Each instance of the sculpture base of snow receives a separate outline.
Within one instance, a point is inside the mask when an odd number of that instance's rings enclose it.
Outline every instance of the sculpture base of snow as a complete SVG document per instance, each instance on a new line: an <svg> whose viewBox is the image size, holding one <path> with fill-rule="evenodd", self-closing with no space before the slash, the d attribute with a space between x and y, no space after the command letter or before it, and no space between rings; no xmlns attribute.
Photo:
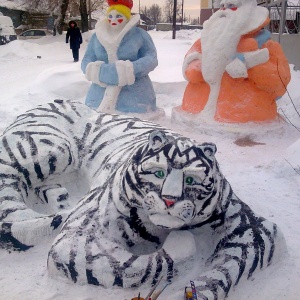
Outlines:
<svg viewBox="0 0 300 300"><path fill-rule="evenodd" d="M57 100L46 105L41 105L20 115L15 122L6 129L0 139L0 166L1 170L0 193L0 248L33 254L29 249L57 235L49 250L47 267L50 276L60 281L67 280L79 285L88 284L104 288L130 288L147 290L163 276L165 283L174 283L172 291L183 290L185 283L179 281L188 274L195 282L198 299L225 299L233 287L243 278L251 278L253 273L279 260L284 255L285 247L284 237L277 225L259 216L245 203L237 197L221 171L216 158L216 145L209 143L200 143L154 123L126 116L98 113L81 103ZM69 188L70 184L81 185L86 183L84 194L80 196Z"/></svg>
<svg viewBox="0 0 300 300"><path fill-rule="evenodd" d="M181 106L179 106L172 109L172 123L185 127L186 129L191 128L196 129L197 131L205 133L209 135L216 135L221 134L221 136L225 132L234 136L239 137L242 135L261 136L267 135L272 133L272 135L280 136L290 131L290 126L279 114L277 119L273 121L264 122L260 123L253 122L245 123L230 123L218 122L211 118L206 118L201 114L195 114L189 113L183 110Z"/></svg>
<svg viewBox="0 0 300 300"><path fill-rule="evenodd" d="M160 108L157 107L155 111L153 111L142 113L127 112L126 115L136 118L142 119L143 120L147 120L154 121L159 119L165 117L166 114L165 113L164 109ZM116 114L124 114L124 112L118 111L113 112Z"/></svg>
<svg viewBox="0 0 300 300"><path fill-rule="evenodd" d="M48 94L53 95L53 99L63 99L67 100L76 99L84 99L89 88L89 83L85 80L84 75L80 71L77 64L65 64L61 66L57 67L52 67L47 69L40 73L30 86L30 95L39 95Z"/></svg>

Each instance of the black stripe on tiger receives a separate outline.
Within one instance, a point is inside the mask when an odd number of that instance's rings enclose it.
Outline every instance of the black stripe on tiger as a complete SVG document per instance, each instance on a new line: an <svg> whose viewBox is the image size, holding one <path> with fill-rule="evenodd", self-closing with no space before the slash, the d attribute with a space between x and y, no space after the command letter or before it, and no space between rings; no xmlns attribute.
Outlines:
<svg viewBox="0 0 300 300"><path fill-rule="evenodd" d="M25 179L28 186L31 187L31 181L29 177L30 177L30 172L20 164L9 145L6 137L3 137L2 141L5 149L11 160L11 162L12 163L6 164L11 166L11 167L16 169L19 173L23 174L24 178ZM0 161L1 163L3 162L1 161Z"/></svg>
<svg viewBox="0 0 300 300"><path fill-rule="evenodd" d="M158 237L154 236L148 232L146 228L143 224L141 220L138 215L136 207L132 207L130 211L130 218L125 218L126 221L132 230L145 240L155 243L159 245L160 244L160 240Z"/></svg>
<svg viewBox="0 0 300 300"><path fill-rule="evenodd" d="M22 158L26 159L27 157L26 152L22 144L18 141L17 144L17 148L19 151L22 157Z"/></svg>
<svg viewBox="0 0 300 300"><path fill-rule="evenodd" d="M14 237L13 236L11 231L12 223L4 222L5 223L0 223L0 249L5 249L17 251L25 251L33 247L32 245L26 245L22 243L19 241Z"/></svg>
<svg viewBox="0 0 300 300"><path fill-rule="evenodd" d="M19 115L16 121L16 122L12 124L8 127L7 127L3 133L3 135L7 134L10 131L14 131L12 130L18 127L21 127L22 128L26 127L30 124L36 124L38 127L38 122L39 121L35 120L30 121L26 120L26 117L21 120ZM24 119L27 121L24 122L20 122Z"/></svg>
<svg viewBox="0 0 300 300"><path fill-rule="evenodd" d="M96 277L93 276L93 270L87 269L86 270L86 276L88 284L97 285L95 286L100 286L100 284Z"/></svg>

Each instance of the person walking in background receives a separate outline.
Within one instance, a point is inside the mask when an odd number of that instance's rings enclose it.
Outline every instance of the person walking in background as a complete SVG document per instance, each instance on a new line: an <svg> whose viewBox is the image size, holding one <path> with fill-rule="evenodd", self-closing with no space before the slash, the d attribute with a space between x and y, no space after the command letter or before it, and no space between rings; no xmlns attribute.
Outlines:
<svg viewBox="0 0 300 300"><path fill-rule="evenodd" d="M79 58L79 51L80 45L82 42L82 36L80 30L77 26L77 23L74 21L70 21L69 23L69 27L67 31L66 38L66 43L69 43L69 38L70 40L70 49L71 49L73 54L74 62L78 62Z"/></svg>

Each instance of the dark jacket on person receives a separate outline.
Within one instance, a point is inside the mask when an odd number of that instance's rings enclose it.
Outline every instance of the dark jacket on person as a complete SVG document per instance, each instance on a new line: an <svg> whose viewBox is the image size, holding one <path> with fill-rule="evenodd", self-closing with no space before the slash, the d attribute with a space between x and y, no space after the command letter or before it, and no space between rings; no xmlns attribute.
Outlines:
<svg viewBox="0 0 300 300"><path fill-rule="evenodd" d="M69 27L67 31L66 38L66 43L68 43L70 38L70 49L79 49L82 42L82 36L80 30L77 26L77 23L74 21L70 21L69 23ZM71 27L72 22L74 25L74 27Z"/></svg>

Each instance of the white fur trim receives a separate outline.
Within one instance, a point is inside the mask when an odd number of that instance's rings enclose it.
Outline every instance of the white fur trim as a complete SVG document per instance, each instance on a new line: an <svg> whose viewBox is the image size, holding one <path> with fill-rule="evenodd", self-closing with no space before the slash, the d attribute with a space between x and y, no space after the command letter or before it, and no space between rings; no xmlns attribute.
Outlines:
<svg viewBox="0 0 300 300"><path fill-rule="evenodd" d="M105 84L100 81L99 80L99 74L101 66L101 65L105 63L102 61L97 61L95 62L91 62L87 65L86 70L85 76L87 80L91 81L94 83L99 85L103 87L106 87L106 84Z"/></svg>
<svg viewBox="0 0 300 300"><path fill-rule="evenodd" d="M121 90L121 87L117 86L107 86L102 100L99 107L95 110L98 112L115 113L116 111L116 106L119 94Z"/></svg>
<svg viewBox="0 0 300 300"><path fill-rule="evenodd" d="M229 75L233 78L246 78L248 77L247 68L245 64L239 59L237 58L227 65L225 69Z"/></svg>
<svg viewBox="0 0 300 300"><path fill-rule="evenodd" d="M129 85L133 85L135 82L135 78L134 67L132 62L128 60L126 60L126 68L127 84Z"/></svg>
<svg viewBox="0 0 300 300"><path fill-rule="evenodd" d="M245 60L247 68L248 69L249 69L260 64L262 64L268 61L269 59L269 51L267 48L263 48L265 49L262 49L250 52L244 53Z"/></svg>
<svg viewBox="0 0 300 300"><path fill-rule="evenodd" d="M125 26L118 34L114 36L111 34L110 27L109 23L107 22L107 18L101 20L97 22L96 27L96 34L97 38L102 45L105 49L107 53L109 62L114 62L118 59L117 56L117 51L122 40L125 35L134 27L139 23L140 19L140 15L138 14L133 16L132 17Z"/></svg>
<svg viewBox="0 0 300 300"><path fill-rule="evenodd" d="M185 74L186 70L187 70L188 66L192 61L197 60L201 60L202 58L202 54L197 52L193 52L193 53L188 54L185 58L183 62L182 71L183 76L188 82L188 80Z"/></svg>
<svg viewBox="0 0 300 300"><path fill-rule="evenodd" d="M122 86L120 87L127 85L127 84L126 67L124 63L124 61L116 61L115 63L118 76L118 86Z"/></svg>
<svg viewBox="0 0 300 300"><path fill-rule="evenodd" d="M135 82L135 78L133 64L130 60L122 61L119 60L115 63L119 81L118 86L132 85Z"/></svg>

